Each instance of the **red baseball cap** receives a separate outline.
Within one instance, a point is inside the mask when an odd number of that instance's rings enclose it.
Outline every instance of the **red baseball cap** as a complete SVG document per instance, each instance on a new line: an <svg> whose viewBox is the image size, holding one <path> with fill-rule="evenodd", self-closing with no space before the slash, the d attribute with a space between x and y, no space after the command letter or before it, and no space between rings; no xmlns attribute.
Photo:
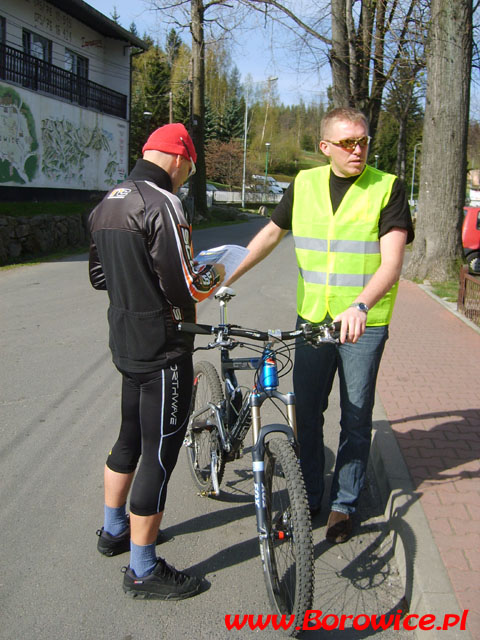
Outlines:
<svg viewBox="0 0 480 640"><path fill-rule="evenodd" d="M157 129L150 135L142 149L142 153L148 150L155 150L171 154L180 155L195 163L197 159L197 154L192 140L184 125L180 123L172 123L163 126Z"/></svg>

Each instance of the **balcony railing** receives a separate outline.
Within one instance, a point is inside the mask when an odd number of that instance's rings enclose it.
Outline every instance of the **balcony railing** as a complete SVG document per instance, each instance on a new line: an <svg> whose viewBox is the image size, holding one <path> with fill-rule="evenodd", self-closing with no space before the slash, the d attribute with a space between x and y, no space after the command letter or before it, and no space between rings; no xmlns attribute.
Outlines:
<svg viewBox="0 0 480 640"><path fill-rule="evenodd" d="M126 119L127 115L127 96L80 77L75 74L6 45L0 43L0 80L5 80L33 90L47 93L81 106Z"/></svg>

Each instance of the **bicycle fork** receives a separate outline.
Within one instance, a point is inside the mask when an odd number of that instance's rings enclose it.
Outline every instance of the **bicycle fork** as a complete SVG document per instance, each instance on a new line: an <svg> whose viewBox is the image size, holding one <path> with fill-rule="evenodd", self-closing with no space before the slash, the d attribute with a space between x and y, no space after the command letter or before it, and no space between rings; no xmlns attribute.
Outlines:
<svg viewBox="0 0 480 640"><path fill-rule="evenodd" d="M294 393L282 394L273 389L266 392L252 393L250 400L252 419L253 446L252 451L252 469L254 481L254 499L256 515L257 533L261 542L270 535L268 528L267 506L265 486L265 455L266 439L269 434L276 433L284 434L289 441L294 445L296 432L295 397ZM283 424L272 424L261 427L260 409L264 401L270 396L274 396L282 402L287 408L288 426ZM260 543L260 550L263 559L263 547Z"/></svg>

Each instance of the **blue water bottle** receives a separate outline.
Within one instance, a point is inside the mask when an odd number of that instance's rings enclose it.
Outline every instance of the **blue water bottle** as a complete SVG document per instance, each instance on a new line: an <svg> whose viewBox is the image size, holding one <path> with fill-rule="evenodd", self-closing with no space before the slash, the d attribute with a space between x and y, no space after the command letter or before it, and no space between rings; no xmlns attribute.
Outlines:
<svg viewBox="0 0 480 640"><path fill-rule="evenodd" d="M260 374L260 386L261 390L274 389L278 387L278 376L277 365L274 353L271 351L266 351L263 357L262 364L262 368Z"/></svg>

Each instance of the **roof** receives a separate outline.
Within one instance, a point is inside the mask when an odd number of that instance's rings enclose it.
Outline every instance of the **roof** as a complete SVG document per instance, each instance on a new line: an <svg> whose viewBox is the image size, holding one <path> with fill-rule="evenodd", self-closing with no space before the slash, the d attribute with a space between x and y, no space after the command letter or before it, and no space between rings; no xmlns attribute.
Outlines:
<svg viewBox="0 0 480 640"><path fill-rule="evenodd" d="M148 49L148 45L141 39L122 27L82 0L70 0L66 3L65 0L46 0L51 4L74 18L90 27L105 36L110 38L127 42L144 50Z"/></svg>

